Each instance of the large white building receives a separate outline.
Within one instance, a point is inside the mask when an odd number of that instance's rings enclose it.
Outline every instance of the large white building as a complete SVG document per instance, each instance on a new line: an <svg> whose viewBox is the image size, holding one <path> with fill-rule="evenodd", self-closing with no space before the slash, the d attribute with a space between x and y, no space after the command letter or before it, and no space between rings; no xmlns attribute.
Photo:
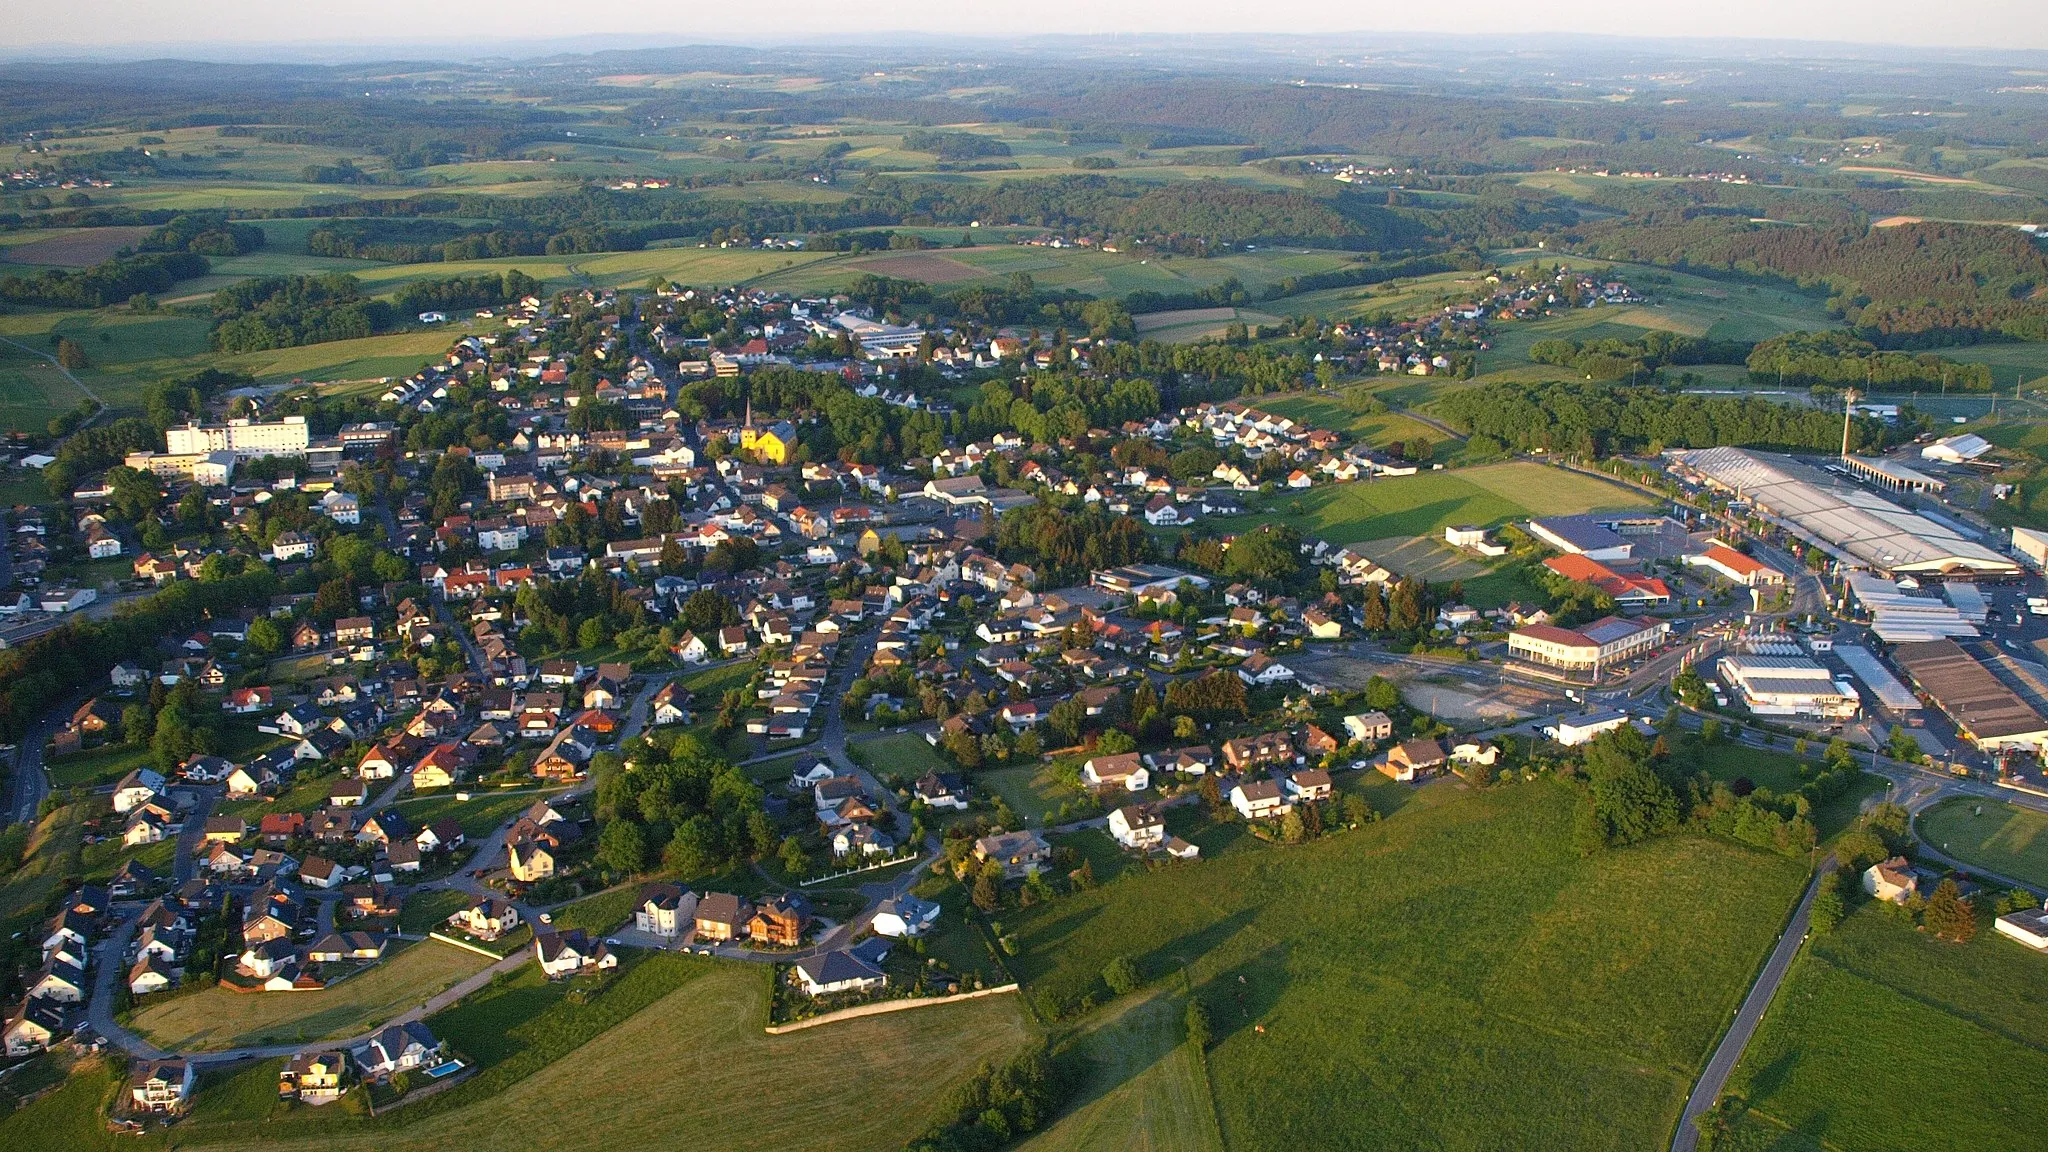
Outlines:
<svg viewBox="0 0 2048 1152"><path fill-rule="evenodd" d="M1596 672L1662 644L1671 632L1669 623L1661 620L1609 616L1578 629L1567 629L1549 625L1529 625L1508 634L1510 656L1569 671Z"/></svg>
<svg viewBox="0 0 2048 1152"><path fill-rule="evenodd" d="M1747 654L1729 654L1717 662L1718 677L1734 691L1751 713L1762 716L1799 716L1845 718L1858 714L1860 699L1850 685L1836 680L1829 670L1806 657Z"/></svg>
<svg viewBox="0 0 2048 1152"><path fill-rule="evenodd" d="M232 420L226 425L192 425L166 430L167 453L174 456L201 455L218 451L232 451L241 460L277 455L305 455L310 447L310 430L303 416L290 416L278 422L262 423L242 419Z"/></svg>

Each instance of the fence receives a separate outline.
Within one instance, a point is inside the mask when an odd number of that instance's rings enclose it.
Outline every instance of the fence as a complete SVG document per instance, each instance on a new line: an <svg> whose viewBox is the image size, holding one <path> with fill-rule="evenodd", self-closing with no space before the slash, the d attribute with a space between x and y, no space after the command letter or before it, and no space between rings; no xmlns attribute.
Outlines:
<svg viewBox="0 0 2048 1152"><path fill-rule="evenodd" d="M849 876L889 868L919 859L919 854L914 853L910 855L898 857L885 861L800 881L800 887L808 887L829 882Z"/></svg>
<svg viewBox="0 0 2048 1152"><path fill-rule="evenodd" d="M1019 991L1019 984L1011 983L1000 986L940 997L921 997L882 1001L854 1006L783 1025L769 1025L764 1030L771 1035L779 1035L829 1023L852 1019L974 999L987 996Z"/></svg>

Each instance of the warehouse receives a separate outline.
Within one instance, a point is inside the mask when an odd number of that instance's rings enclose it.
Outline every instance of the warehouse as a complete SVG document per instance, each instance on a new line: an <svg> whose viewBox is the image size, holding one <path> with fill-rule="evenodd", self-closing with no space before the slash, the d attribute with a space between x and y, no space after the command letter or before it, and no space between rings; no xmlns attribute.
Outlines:
<svg viewBox="0 0 2048 1152"><path fill-rule="evenodd" d="M1947 639L1898 646L1893 657L1908 679L1955 723L1959 733L1988 753L2011 749L2037 752L2048 746L2048 720L1958 643Z"/></svg>
<svg viewBox="0 0 2048 1152"><path fill-rule="evenodd" d="M1751 713L1762 716L1798 716L1836 719L1852 717L1859 711L1860 701L1852 686L1838 681L1825 667L1806 657L1745 654L1724 655L1717 663L1717 675L1742 701Z"/></svg>
<svg viewBox="0 0 2048 1152"><path fill-rule="evenodd" d="M1673 452L1674 470L1751 501L1755 511L1851 567L1869 568L1891 576L1910 574L1956 579L1996 579L2019 575L2019 565L2009 557L1966 538L1952 528L1789 457L1726 447Z"/></svg>
<svg viewBox="0 0 2048 1152"><path fill-rule="evenodd" d="M1530 625L1510 633L1508 640L1510 655L1536 663L1569 671L1595 672L1660 645L1669 634L1670 626L1667 622L1643 618L1626 618L1609 616L1578 629L1567 629L1549 625Z"/></svg>
<svg viewBox="0 0 2048 1152"><path fill-rule="evenodd" d="M1530 532L1543 542L1565 553L1582 556L1595 561L1610 561L1627 560L1632 556L1633 545L1610 527L1591 516L1564 516L1530 521L1528 525Z"/></svg>

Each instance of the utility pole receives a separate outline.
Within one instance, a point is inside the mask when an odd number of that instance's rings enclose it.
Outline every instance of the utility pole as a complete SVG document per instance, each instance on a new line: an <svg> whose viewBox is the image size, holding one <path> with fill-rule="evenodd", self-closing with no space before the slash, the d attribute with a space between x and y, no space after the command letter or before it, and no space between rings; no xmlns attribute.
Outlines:
<svg viewBox="0 0 2048 1152"><path fill-rule="evenodd" d="M1859 393L1852 388L1846 391L1844 421L1841 451L1841 457L1845 462L1849 455L1851 425L1855 401L1859 398Z"/></svg>

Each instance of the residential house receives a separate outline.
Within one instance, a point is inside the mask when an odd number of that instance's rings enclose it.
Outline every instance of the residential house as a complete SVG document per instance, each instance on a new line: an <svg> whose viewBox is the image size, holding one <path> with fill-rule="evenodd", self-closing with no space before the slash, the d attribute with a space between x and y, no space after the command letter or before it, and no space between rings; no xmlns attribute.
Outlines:
<svg viewBox="0 0 2048 1152"><path fill-rule="evenodd" d="M1003 832L982 837L975 842L974 856L981 861L995 860L1002 868L1006 878L1017 879L1042 870L1051 862L1051 847L1037 831L1025 830L1013 832Z"/></svg>
<svg viewBox="0 0 2048 1152"><path fill-rule="evenodd" d="M878 967L844 950L801 961L793 968L792 976L808 995L817 997L847 992L867 991L885 986L888 978Z"/></svg>
<svg viewBox="0 0 2048 1152"><path fill-rule="evenodd" d="M635 927L638 931L666 938L673 938L682 934L692 926L698 901L696 894L674 883L657 883L644 884L639 892L640 902L635 911Z"/></svg>
<svg viewBox="0 0 2048 1152"><path fill-rule="evenodd" d="M1122 847L1135 850L1149 850L1163 844L1166 838L1165 822L1155 809L1147 805L1132 804L1121 806L1113 810L1108 818L1108 828L1113 839Z"/></svg>
<svg viewBox="0 0 2048 1152"><path fill-rule="evenodd" d="M1291 810L1292 805L1288 801L1280 784L1271 778L1246 778L1230 791L1229 800L1235 810L1246 820L1264 819L1280 816Z"/></svg>
<svg viewBox="0 0 2048 1152"><path fill-rule="evenodd" d="M693 915L696 939L701 942L729 942L743 937L753 916L753 908L744 898L726 893L708 892L698 902Z"/></svg>

